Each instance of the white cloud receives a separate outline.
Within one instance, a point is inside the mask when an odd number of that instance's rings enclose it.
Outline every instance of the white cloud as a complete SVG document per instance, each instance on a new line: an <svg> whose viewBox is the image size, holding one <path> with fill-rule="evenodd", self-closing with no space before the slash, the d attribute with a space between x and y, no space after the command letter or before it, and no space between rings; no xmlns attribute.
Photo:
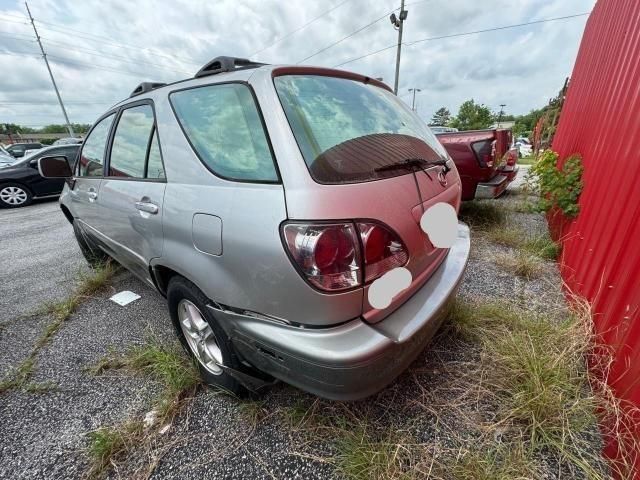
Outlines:
<svg viewBox="0 0 640 480"><path fill-rule="evenodd" d="M304 0L228 0L211 2L138 0L113 0L74 2L67 0L31 0L30 5L71 118L75 122L91 122L112 104L127 96L137 83L147 80L171 81L186 77L217 55L249 56L342 2L338 0L320 2ZM417 100L420 114L427 118L443 104L455 113L462 102L471 97L496 109L505 102L508 112L521 113L540 106L556 94L571 71L587 17L403 46L400 96L413 86L423 89ZM0 0L0 107L0 121L36 125L62 122L45 66L39 58L31 27L25 20L24 4L15 0ZM590 11L595 0L488 0L483 2L466 0L407 0L409 14L405 27L405 41L483 29ZM349 0L334 11L260 53L255 59L276 63L294 63L379 18L398 6L398 0ZM386 18L306 62L328 67L394 44L398 36ZM392 48L341 67L384 79L392 85L396 49ZM42 101L48 102L42 105L10 105L6 103Z"/></svg>

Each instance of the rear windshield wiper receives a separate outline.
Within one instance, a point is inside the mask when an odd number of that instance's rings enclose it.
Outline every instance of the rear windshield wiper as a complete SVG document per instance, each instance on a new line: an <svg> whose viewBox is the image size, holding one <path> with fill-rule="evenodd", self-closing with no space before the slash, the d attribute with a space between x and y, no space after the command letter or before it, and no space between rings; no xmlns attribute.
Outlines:
<svg viewBox="0 0 640 480"><path fill-rule="evenodd" d="M421 170L427 167L436 166L443 166L447 167L447 161L442 159L438 160L427 160L420 158L409 158L401 161L384 166L380 167L374 169L375 172L381 172L401 169L405 169L410 171Z"/></svg>
<svg viewBox="0 0 640 480"><path fill-rule="evenodd" d="M404 160L374 169L375 172L381 172L400 169L406 169L412 173L421 208L423 213L425 212L424 202L415 171L421 171L431 180L433 179L425 169L426 167L437 166L443 166L443 173L446 175L450 169L447 160L440 159L438 160L428 160L420 158L409 158Z"/></svg>

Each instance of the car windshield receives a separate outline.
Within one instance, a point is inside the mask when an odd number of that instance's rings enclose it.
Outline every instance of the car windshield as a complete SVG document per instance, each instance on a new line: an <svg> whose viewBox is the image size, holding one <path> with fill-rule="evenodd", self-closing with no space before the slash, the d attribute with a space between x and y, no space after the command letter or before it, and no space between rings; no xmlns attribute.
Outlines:
<svg viewBox="0 0 640 480"><path fill-rule="evenodd" d="M428 162L447 159L446 152L428 127L392 93L380 87L349 79L312 75L287 75L275 77L274 82L286 115L312 177L318 182L332 184L365 182L408 173L404 169L382 168L409 159L420 159Z"/></svg>

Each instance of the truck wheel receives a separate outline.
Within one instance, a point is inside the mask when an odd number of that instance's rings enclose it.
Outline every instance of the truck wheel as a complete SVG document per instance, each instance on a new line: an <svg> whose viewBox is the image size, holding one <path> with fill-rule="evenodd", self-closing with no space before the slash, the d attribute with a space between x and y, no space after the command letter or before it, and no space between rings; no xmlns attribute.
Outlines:
<svg viewBox="0 0 640 480"><path fill-rule="evenodd" d="M210 303L206 296L191 282L180 276L174 276L170 281L167 290L167 298L170 315L178 336L184 348L196 361L203 381L209 385L216 386L237 395L244 395L248 392L237 380L223 370L222 365L239 370L241 367L230 340L206 305Z"/></svg>
<svg viewBox="0 0 640 480"><path fill-rule="evenodd" d="M109 256L92 243L92 242L84 233L74 220L73 225L74 234L79 247L84 257L91 267L95 269L105 264L109 260Z"/></svg>
<svg viewBox="0 0 640 480"><path fill-rule="evenodd" d="M32 194L28 188L20 184L14 183L8 183L0 185L0 206L7 208L16 208L26 206L32 203Z"/></svg>

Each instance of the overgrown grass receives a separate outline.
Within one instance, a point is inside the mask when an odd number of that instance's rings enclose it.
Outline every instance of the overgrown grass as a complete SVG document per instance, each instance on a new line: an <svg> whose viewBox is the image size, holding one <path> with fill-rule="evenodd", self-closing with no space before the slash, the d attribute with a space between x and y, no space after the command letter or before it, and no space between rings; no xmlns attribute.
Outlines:
<svg viewBox="0 0 640 480"><path fill-rule="evenodd" d="M495 255L495 262L498 266L515 275L529 280L537 277L543 272L543 265L540 258L525 251L518 251L514 252L502 252Z"/></svg>
<svg viewBox="0 0 640 480"><path fill-rule="evenodd" d="M57 333L65 322L79 307L85 297L96 294L108 285L117 269L109 262L88 274L80 273L76 289L70 296L58 302L48 303L36 313L40 315L50 315L53 319L45 328L43 332L37 340L32 350L24 361L0 383L0 393L11 389L22 388L26 390L31 376L35 367L36 358L41 349L45 347Z"/></svg>
<svg viewBox="0 0 640 480"><path fill-rule="evenodd" d="M366 425L352 425L350 429L341 430L336 441L337 454L334 460L337 470L348 479L361 480L378 480L418 478L417 471L413 471L415 451L412 440L405 438L401 438L392 432L388 432L379 438L367 428Z"/></svg>
<svg viewBox="0 0 640 480"><path fill-rule="evenodd" d="M599 424L615 431L611 433L617 436L624 434L619 418L626 415L606 384L606 374L595 379L587 374L587 363L602 362L602 356L593 357L594 340L590 312L585 301L576 302L573 310L561 318L519 310L506 303L465 302L460 300L452 311L450 331L464 340L474 342L482 348L482 360L478 370L471 375L469 382L482 377L485 401L493 405L495 420L481 427L485 434L499 429L505 435L502 439L508 450L491 453L491 461L483 458L498 447L491 435L485 435L484 448L479 450L468 445L471 457L460 457L449 470L453 478L540 478L535 472L537 457L555 458L569 470L580 472L587 478L601 479L608 478L607 467L599 452L589 447L597 421L596 412L605 413ZM627 472L635 457L630 448L624 462L616 466L618 472ZM518 452L518 462L508 458L507 452ZM517 465L516 471L502 470L510 465Z"/></svg>
<svg viewBox="0 0 640 480"><path fill-rule="evenodd" d="M449 465L443 465L442 461L437 463L436 470L440 471L440 477L461 480L508 480L540 478L535 466L528 452L522 450L523 445L499 445L483 449L476 446L471 450L462 452L455 458L451 458Z"/></svg>
<svg viewBox="0 0 640 480"><path fill-rule="evenodd" d="M462 202L459 215L461 220L468 224L473 228L480 229L484 229L504 224L506 220L506 215L502 207L495 204L497 202L473 200L475 201Z"/></svg>
<svg viewBox="0 0 640 480"><path fill-rule="evenodd" d="M507 226L495 226L490 228L483 232L487 239L494 243L522 251L546 260L556 260L559 256L561 252L561 246L552 240L547 233L532 236L526 232L517 227L505 225Z"/></svg>
<svg viewBox="0 0 640 480"><path fill-rule="evenodd" d="M130 422L114 427L104 427L89 433L90 445L87 452L92 460L92 467L89 473L89 477L95 477L103 472L120 456L131 448L138 439L139 435L143 432L143 426L142 422Z"/></svg>
<svg viewBox="0 0 640 480"><path fill-rule="evenodd" d="M199 373L196 367L178 344L166 345L154 341L145 345L134 347L124 353L110 353L88 370L96 376L111 370L123 370L148 376L162 385L162 391L153 402L154 422L145 428L143 422L129 420L121 424L101 429L89 435L90 445L88 450L92 459L89 475L94 477L102 474L109 465L117 465L132 450L150 441L160 428L170 423L178 413L184 401L192 397L201 381Z"/></svg>

